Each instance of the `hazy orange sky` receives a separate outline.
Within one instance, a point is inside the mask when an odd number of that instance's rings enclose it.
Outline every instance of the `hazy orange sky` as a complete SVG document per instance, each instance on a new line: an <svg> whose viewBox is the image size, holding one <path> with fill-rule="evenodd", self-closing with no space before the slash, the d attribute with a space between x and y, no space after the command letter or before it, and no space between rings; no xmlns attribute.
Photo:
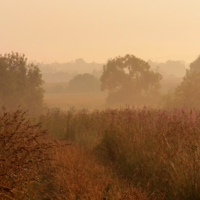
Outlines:
<svg viewBox="0 0 200 200"><path fill-rule="evenodd" d="M46 63L71 61L77 58L82 58L88 62L97 62L104 63L109 59L119 55L132 54L142 59L146 60L150 59L154 61L165 61L169 59L176 60L183 60L190 62L197 58L200 53L200 0L91 0L6 0L1 2L0 11L0 54L8 53L12 51L22 53L30 60L42 61Z"/></svg>

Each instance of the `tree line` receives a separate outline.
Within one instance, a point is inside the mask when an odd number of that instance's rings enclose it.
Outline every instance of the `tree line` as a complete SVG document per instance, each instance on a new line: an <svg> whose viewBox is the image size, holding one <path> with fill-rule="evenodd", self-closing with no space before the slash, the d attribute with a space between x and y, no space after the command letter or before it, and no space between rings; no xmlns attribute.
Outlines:
<svg viewBox="0 0 200 200"><path fill-rule="evenodd" d="M200 104L198 100L200 96L199 90L200 82L200 57L190 64L190 69L188 69L181 83L176 87L174 92L163 96L160 92L162 76L158 71L152 70L148 62L136 57L136 56L127 54L123 57L119 56L113 59L110 59L103 67L103 74L99 80L92 75L87 73L83 74L79 74L69 81L67 92L74 92L72 91L80 92L80 91L84 92L100 90L108 92L107 100L107 104L126 104L130 105L155 104L162 101L162 106L167 107L175 107L182 106L199 108ZM35 111L41 110L43 105L44 89L44 82L42 78L42 74L38 66L32 63L28 63L26 56L21 54L12 52L11 54L0 55L0 104L9 108L16 108L19 104L23 109Z"/></svg>

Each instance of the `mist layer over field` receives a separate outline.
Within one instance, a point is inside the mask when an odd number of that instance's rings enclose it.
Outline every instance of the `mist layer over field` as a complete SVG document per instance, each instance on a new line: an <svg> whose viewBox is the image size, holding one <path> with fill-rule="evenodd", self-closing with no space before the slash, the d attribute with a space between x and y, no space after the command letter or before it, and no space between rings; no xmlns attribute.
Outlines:
<svg viewBox="0 0 200 200"><path fill-rule="evenodd" d="M85 62L84 59L78 59L74 62L68 63L62 63L42 64L38 63L39 68L42 72L45 82L44 86L45 90L45 102L49 105L56 106L65 109L72 107L92 109L98 108L102 108L110 106L115 106L117 105L107 104L106 99L108 95L108 91L101 91L100 87L101 85L101 77L103 74L103 66L107 64L89 63ZM175 88L182 82L183 78L186 74L186 71L190 66L182 61L173 61L169 60L163 63L155 62L148 60L147 63L149 64L151 71L158 72L162 75L162 79L160 81L160 90L159 88L160 95L165 95L174 92ZM140 106L148 105L155 106L161 106L162 102L162 97L161 97L153 102L148 102L148 101L144 103L140 102L119 102L117 106L122 106L127 104L131 105ZM91 79L96 79L94 84ZM72 84L71 90L69 84ZM75 82L72 81L75 77Z"/></svg>

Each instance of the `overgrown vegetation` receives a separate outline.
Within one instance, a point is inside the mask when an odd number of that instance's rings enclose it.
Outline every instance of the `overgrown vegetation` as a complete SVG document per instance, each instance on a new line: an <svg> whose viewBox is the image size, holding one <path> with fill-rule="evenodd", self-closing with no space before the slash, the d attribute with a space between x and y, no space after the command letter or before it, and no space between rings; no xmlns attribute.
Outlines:
<svg viewBox="0 0 200 200"><path fill-rule="evenodd" d="M186 108L181 110L161 110L132 108L128 108L98 110L91 112L84 110L77 111L73 109L66 111L62 111L58 109L49 110L36 120L42 122L42 129L39 124L31 125L30 120L26 120L22 112L9 113L3 112L0 119L1 125L1 193L6 200L6 195L16 199L42 199L46 197L57 199L154 199L200 199L200 180L199 149L200 112L196 110L187 110ZM50 134L55 137L57 142L59 138L65 139L62 143L60 142L52 149L55 144L49 137L43 138L46 133L44 130L48 129ZM61 144L72 144L69 146L61 146Z"/></svg>
<svg viewBox="0 0 200 200"><path fill-rule="evenodd" d="M200 122L199 120L200 112L196 110L179 109L171 110L160 110L148 109L144 107L143 109L134 108L114 109L107 109L100 111L89 112L86 110L77 111L72 109L66 112L58 110L49 110L48 114L41 117L43 119L45 128L49 128L50 132L56 136L61 137L74 142L79 146L83 147L89 152L94 154L99 163L104 166L111 167L113 171L120 180L125 180L135 187L139 186L148 195L148 199L153 197L157 199L199 199L200 195L199 191L200 187L199 180L200 180L199 149L199 137Z"/></svg>
<svg viewBox="0 0 200 200"><path fill-rule="evenodd" d="M81 145L81 141L86 141L83 136L91 137L86 134L79 138L75 131L66 136L66 141L54 140L48 132L41 127L41 123L37 123L30 119L25 112L18 110L15 112L7 112L3 108L0 118L0 159L1 163L0 170L0 199L7 199L82 199L149 199L146 193L139 185L135 187L120 179L113 171L111 167L103 165L96 157L90 146L89 150L89 143ZM58 110L53 110L41 116L40 121L45 119L42 125L48 127L52 134L57 135L56 131L58 127L65 130L72 132L71 123L74 118L75 111L69 111L67 114ZM86 117L90 115L87 111L83 111L79 114L81 123L77 130L84 128L86 124L90 125L89 117ZM69 121L69 126L65 127L65 120ZM56 126L56 119L62 123ZM95 140L90 140L91 143Z"/></svg>

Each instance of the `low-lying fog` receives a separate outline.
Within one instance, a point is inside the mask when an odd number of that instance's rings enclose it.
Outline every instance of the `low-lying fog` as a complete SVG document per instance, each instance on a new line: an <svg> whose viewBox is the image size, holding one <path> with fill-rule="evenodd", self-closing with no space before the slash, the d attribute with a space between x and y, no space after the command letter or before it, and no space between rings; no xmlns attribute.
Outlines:
<svg viewBox="0 0 200 200"><path fill-rule="evenodd" d="M65 92L63 88L67 87L67 83L77 75L80 74L88 73L92 75L98 79L100 79L101 76L103 72L103 63L88 63L83 60L85 59L80 58L73 61L75 62L59 63L55 62L50 64L39 63L38 65L43 75L43 80L44 80L46 84L45 85L46 93L60 93L61 91ZM186 70L187 69L189 65L183 61L175 61L169 60L163 63L159 62L156 62L149 60L148 61L149 64L153 70L159 72L163 77L161 81L161 86L163 94L164 93L170 90L172 90L181 82L183 77L185 76Z"/></svg>
<svg viewBox="0 0 200 200"><path fill-rule="evenodd" d="M103 73L103 69L104 63L98 63L94 62L90 63L85 62L83 58L79 58L74 61L65 63L59 63L55 62L50 64L38 63L38 67L39 67L43 75L45 94L45 100L49 106L56 106L64 109L68 109L69 107L84 108L92 109L104 107L108 94L106 91L102 92L100 88L101 84L100 79ZM159 62L155 62L151 60L147 60L148 63L153 71L162 74L162 79L160 82L161 87L160 90L160 94L163 95L171 94L175 89L182 81L184 76L186 75L186 70L190 65L183 61L179 61L169 60L163 63ZM88 84L83 80L88 78ZM138 99L138 102L141 102L141 99ZM111 104L108 106L112 106Z"/></svg>

